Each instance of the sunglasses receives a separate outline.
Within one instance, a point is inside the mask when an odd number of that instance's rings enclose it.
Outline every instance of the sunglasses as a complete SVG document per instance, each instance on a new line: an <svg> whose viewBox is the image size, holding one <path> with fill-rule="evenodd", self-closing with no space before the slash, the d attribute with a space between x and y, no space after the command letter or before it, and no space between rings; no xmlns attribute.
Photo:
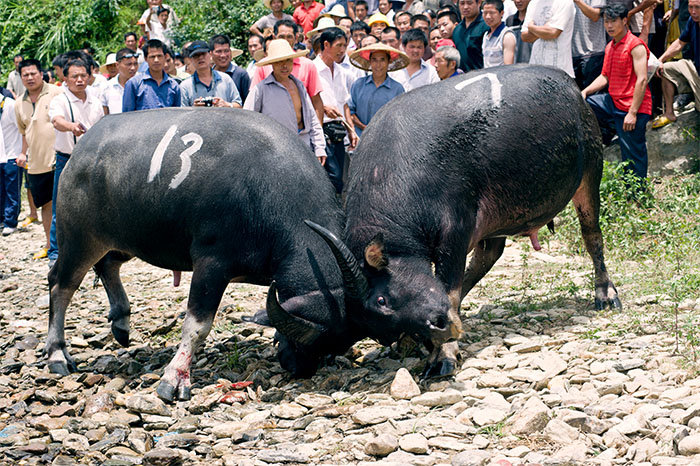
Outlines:
<svg viewBox="0 0 700 466"><path fill-rule="evenodd" d="M120 57L120 61L121 59L130 58L137 58L138 56L138 54L136 53L128 53L123 55Z"/></svg>

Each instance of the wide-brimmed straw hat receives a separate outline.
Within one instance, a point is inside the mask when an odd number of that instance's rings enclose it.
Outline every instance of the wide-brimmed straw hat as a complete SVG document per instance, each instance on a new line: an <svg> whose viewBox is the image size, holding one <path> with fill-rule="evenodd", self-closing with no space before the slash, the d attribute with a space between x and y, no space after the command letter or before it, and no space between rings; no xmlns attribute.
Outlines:
<svg viewBox="0 0 700 466"><path fill-rule="evenodd" d="M377 12L370 17L367 22L367 25L371 27L374 23L382 22L386 24L387 26L391 26L390 22L387 17L383 14L379 12Z"/></svg>
<svg viewBox="0 0 700 466"><path fill-rule="evenodd" d="M104 74L107 70L107 66L109 65L116 64L117 62L116 57L117 53L110 53L106 56L106 60L104 64L100 67L100 72Z"/></svg>
<svg viewBox="0 0 700 466"><path fill-rule="evenodd" d="M276 39L269 42L267 49L267 56L263 59L255 63L258 66L263 66L278 62L303 56L308 54L309 50L294 51L287 40L283 39Z"/></svg>
<svg viewBox="0 0 700 466"><path fill-rule="evenodd" d="M317 23L316 27L312 30L306 33L307 40L312 38L312 37L326 29L333 28L331 27L336 27L342 30L346 35L348 31L346 28L335 24L335 21L330 17L321 17Z"/></svg>
<svg viewBox="0 0 700 466"><path fill-rule="evenodd" d="M324 17L335 17L342 18L347 16L347 14L345 8L340 4L336 4L327 12L319 16Z"/></svg>
<svg viewBox="0 0 700 466"><path fill-rule="evenodd" d="M389 54L390 58L390 62L388 67L388 71L396 71L405 68L409 63L408 55L390 46L380 43L376 43L360 49L356 50L349 55L350 62L355 66L366 71L370 71L370 57L373 52L385 52Z"/></svg>
<svg viewBox="0 0 700 466"><path fill-rule="evenodd" d="M283 7L281 8L285 9L288 8L291 4L292 3L288 0L282 0L283 2ZM263 4L264 4L266 8L271 9L270 2L271 4L271 0L263 0Z"/></svg>

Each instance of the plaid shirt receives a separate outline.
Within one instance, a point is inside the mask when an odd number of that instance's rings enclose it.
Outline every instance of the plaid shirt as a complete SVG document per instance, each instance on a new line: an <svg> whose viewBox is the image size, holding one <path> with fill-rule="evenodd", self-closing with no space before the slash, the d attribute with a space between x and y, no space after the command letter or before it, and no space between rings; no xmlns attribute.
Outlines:
<svg viewBox="0 0 700 466"><path fill-rule="evenodd" d="M618 43L612 40L606 45L602 75L608 79L608 91L615 105L619 110L627 112L632 104L637 76L634 71L632 54L632 50L640 44L644 46L648 60L650 52L646 44L629 31ZM643 100L637 113L651 115L652 109L651 94L647 85Z"/></svg>

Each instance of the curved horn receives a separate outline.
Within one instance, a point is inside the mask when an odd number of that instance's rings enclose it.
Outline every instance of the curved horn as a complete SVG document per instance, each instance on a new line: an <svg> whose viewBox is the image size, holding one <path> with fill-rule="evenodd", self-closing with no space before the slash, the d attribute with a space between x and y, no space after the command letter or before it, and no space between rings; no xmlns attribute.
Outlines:
<svg viewBox="0 0 700 466"><path fill-rule="evenodd" d="M345 286L347 295L352 298L362 301L366 300L368 295L369 286L366 278L362 272L356 259L347 246L334 234L325 228L309 220L303 221L324 240L330 248L340 268Z"/></svg>
<svg viewBox="0 0 700 466"><path fill-rule="evenodd" d="M273 280L269 287L266 304L267 314L271 323L276 329L289 338L304 345L311 345L321 335L322 331L321 327L315 323L293 315L286 311L278 301L276 284Z"/></svg>

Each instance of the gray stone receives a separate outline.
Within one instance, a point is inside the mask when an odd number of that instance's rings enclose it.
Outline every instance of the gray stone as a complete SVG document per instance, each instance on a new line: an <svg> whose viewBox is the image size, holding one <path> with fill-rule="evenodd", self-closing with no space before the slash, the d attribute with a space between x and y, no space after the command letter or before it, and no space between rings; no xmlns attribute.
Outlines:
<svg viewBox="0 0 700 466"><path fill-rule="evenodd" d="M632 461L636 464L650 461L653 456L659 451L659 447L654 440L650 438L646 438L637 442L629 448L626 457L627 459Z"/></svg>
<svg viewBox="0 0 700 466"><path fill-rule="evenodd" d="M308 411L308 409L296 403L282 403L272 408L272 414L277 417L283 419L288 419L292 420L297 419L305 415Z"/></svg>
<svg viewBox="0 0 700 466"><path fill-rule="evenodd" d="M638 358L633 359L626 359L618 361L613 364L614 369L619 372L626 372L638 368L642 368L646 362L642 359Z"/></svg>
<svg viewBox="0 0 700 466"><path fill-rule="evenodd" d="M159 439L156 445L159 448L170 448L189 449L193 448L201 442L197 435L190 433L184 433L182 434L169 434L164 436Z"/></svg>
<svg viewBox="0 0 700 466"><path fill-rule="evenodd" d="M508 377L506 372L495 370L489 370L477 379L477 387L484 388L500 388L505 387L510 385L514 382Z"/></svg>
<svg viewBox="0 0 700 466"><path fill-rule="evenodd" d="M248 425L245 422L238 421L232 422L218 423L212 427L212 434L217 438L229 438L236 433L246 429Z"/></svg>
<svg viewBox="0 0 700 466"><path fill-rule="evenodd" d="M372 406L360 409L352 415L352 420L358 424L363 425L372 425L384 422L388 419L396 419L403 416L406 412L395 406L379 406Z"/></svg>
<svg viewBox="0 0 700 466"><path fill-rule="evenodd" d="M365 444L365 452L369 455L383 457L397 450L399 444L395 436L387 434L382 434L372 439Z"/></svg>
<svg viewBox="0 0 700 466"><path fill-rule="evenodd" d="M524 406L513 416L508 420L506 424L508 432L517 435L526 435L541 431L547 424L551 416L551 411L539 398L533 396L527 400Z"/></svg>
<svg viewBox="0 0 700 466"><path fill-rule="evenodd" d="M168 448L158 448L148 451L143 458L143 462L145 465L160 466L172 466L182 464L182 455L176 450Z"/></svg>
<svg viewBox="0 0 700 466"><path fill-rule="evenodd" d="M309 409L317 408L323 406L328 405L333 403L333 399L329 396L320 394L309 393L305 393L298 396L294 399L295 403L296 403Z"/></svg>
<svg viewBox="0 0 700 466"><path fill-rule="evenodd" d="M442 406L449 406L462 401L463 397L461 393L457 390L449 388L443 391L436 391L424 393L411 399L411 403L414 404L431 407Z"/></svg>
<svg viewBox="0 0 700 466"><path fill-rule="evenodd" d="M170 416L171 414L169 410L163 401L155 395L133 395L126 399L126 407L135 412L149 414L153 414L165 416Z"/></svg>
<svg viewBox="0 0 700 466"><path fill-rule="evenodd" d="M441 436L437 436L429 439L428 443L430 447L441 449L448 450L462 451L470 448L470 445L457 439L453 437Z"/></svg>
<svg viewBox="0 0 700 466"><path fill-rule="evenodd" d="M308 456L296 451L288 449L284 449L269 450L262 450L257 455L257 459L261 460L267 463L308 463L309 459Z"/></svg>
<svg viewBox="0 0 700 466"><path fill-rule="evenodd" d="M496 424L504 420L507 416L508 412L495 408L486 407L482 408L474 408L472 412L472 418L475 424L479 426L483 426Z"/></svg>
<svg viewBox="0 0 700 466"><path fill-rule="evenodd" d="M399 445L401 449L407 452L417 454L424 454L428 452L428 442L426 438L422 435L418 433L413 433L402 436L399 440Z"/></svg>
<svg viewBox="0 0 700 466"><path fill-rule="evenodd" d="M678 451L680 455L687 456L693 455L700 454L700 434L693 434L695 435L690 435L684 438L678 442Z"/></svg>
<svg viewBox="0 0 700 466"><path fill-rule="evenodd" d="M390 388L390 393L393 398L398 399L410 399L421 394L421 392L419 387L408 370L404 368L400 368L396 374Z"/></svg>
<svg viewBox="0 0 700 466"><path fill-rule="evenodd" d="M551 442L564 445L568 445L577 440L578 436L578 430L572 427L561 419L553 419L548 422L543 433L546 439Z"/></svg>
<svg viewBox="0 0 700 466"><path fill-rule="evenodd" d="M488 464L488 462L492 457L492 453L486 451L480 450L472 450L468 451L464 451L454 456L451 461L451 466L482 466Z"/></svg>

